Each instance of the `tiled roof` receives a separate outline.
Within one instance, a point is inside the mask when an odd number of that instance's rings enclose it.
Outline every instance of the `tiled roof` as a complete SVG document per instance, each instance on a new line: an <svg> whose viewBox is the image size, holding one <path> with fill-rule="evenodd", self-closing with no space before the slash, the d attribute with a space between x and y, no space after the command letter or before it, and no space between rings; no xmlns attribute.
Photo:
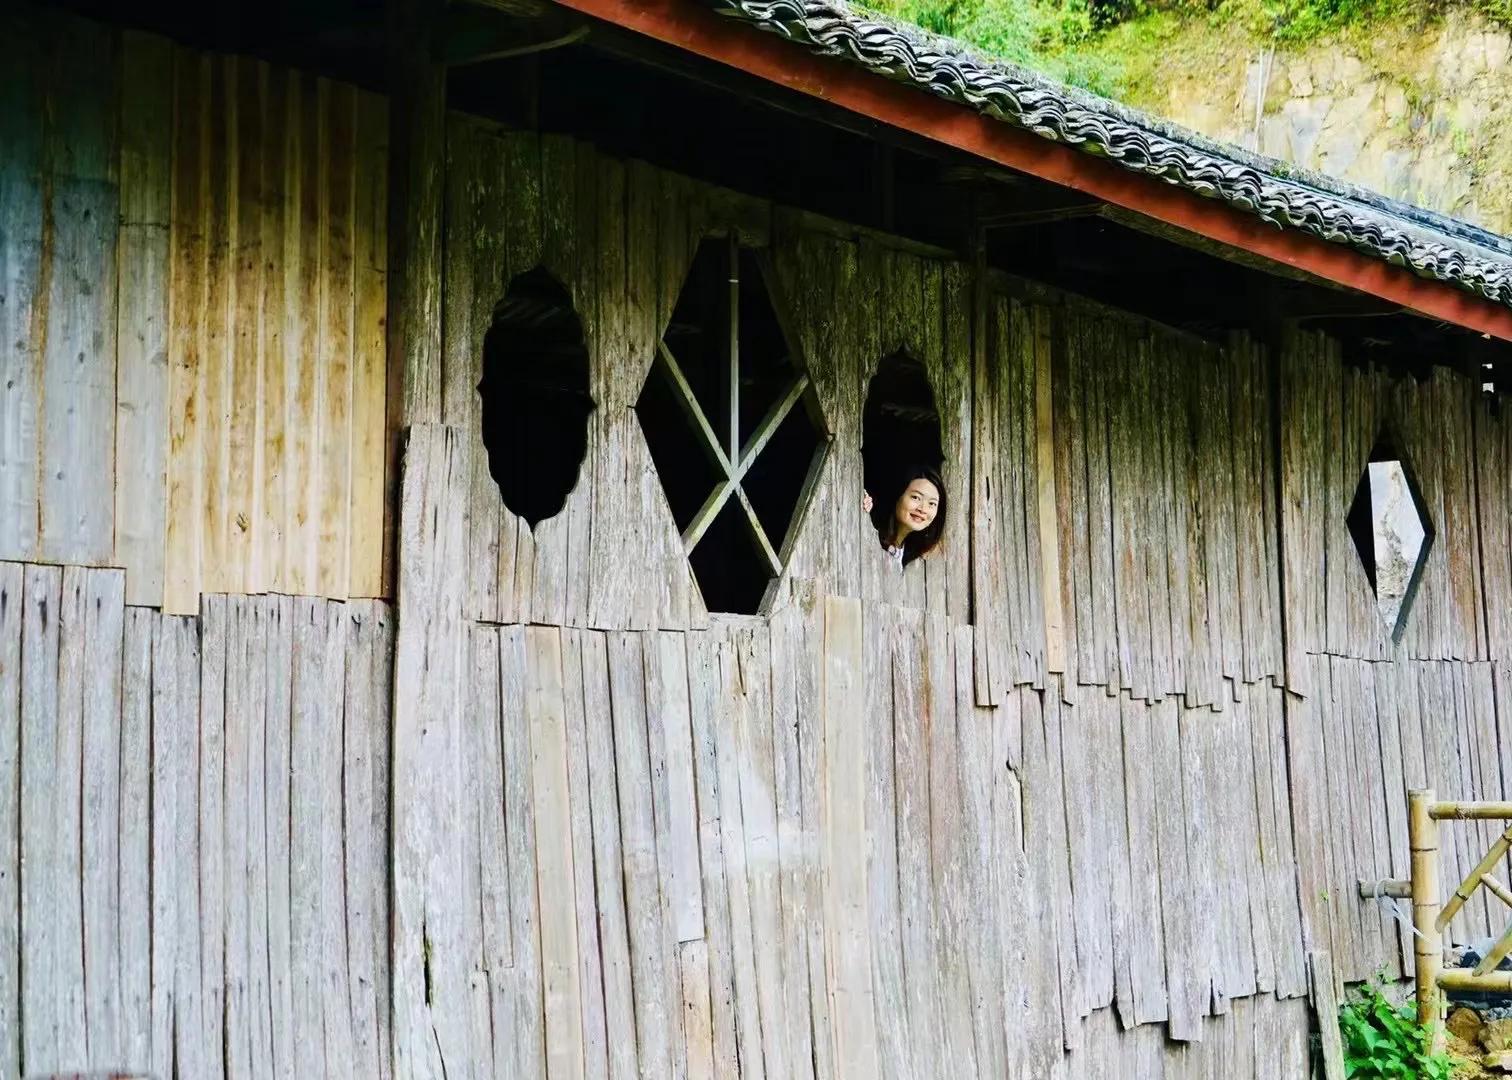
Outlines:
<svg viewBox="0 0 1512 1080"><path fill-rule="evenodd" d="M1348 246L1426 277L1448 282L1512 308L1512 240L1438 214L1203 137L1199 134L978 53L963 44L829 0L705 0L718 12L780 35L809 50L857 64L884 77L912 85L1012 125L1249 212L1273 224Z"/></svg>

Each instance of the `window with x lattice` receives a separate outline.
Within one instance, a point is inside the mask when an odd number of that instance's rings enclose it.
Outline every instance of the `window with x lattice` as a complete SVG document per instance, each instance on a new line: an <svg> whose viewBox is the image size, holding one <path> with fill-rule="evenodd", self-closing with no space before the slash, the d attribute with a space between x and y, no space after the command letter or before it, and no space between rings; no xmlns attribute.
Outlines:
<svg viewBox="0 0 1512 1080"><path fill-rule="evenodd" d="M810 377L775 302L765 255L725 237L701 243L658 347L655 362L635 409L707 609L714 612L757 613L783 570L830 437Z"/></svg>

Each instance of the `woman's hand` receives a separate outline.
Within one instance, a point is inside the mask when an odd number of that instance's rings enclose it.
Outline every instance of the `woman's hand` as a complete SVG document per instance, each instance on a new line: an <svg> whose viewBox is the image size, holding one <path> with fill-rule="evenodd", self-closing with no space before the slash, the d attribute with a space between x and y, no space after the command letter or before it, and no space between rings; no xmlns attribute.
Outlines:
<svg viewBox="0 0 1512 1080"><path fill-rule="evenodd" d="M864 513L870 514L873 508L873 500L869 493L863 490L862 508Z"/></svg>

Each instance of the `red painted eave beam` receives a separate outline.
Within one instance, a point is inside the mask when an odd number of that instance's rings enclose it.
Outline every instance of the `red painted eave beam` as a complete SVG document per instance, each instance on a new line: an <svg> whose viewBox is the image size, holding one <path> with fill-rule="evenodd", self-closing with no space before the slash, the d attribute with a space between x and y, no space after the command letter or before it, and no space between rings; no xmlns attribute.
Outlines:
<svg viewBox="0 0 1512 1080"><path fill-rule="evenodd" d="M980 115L969 109L867 71L858 66L819 56L774 35L715 14L692 0L556 0L565 7L844 108L871 119L1016 170L1074 189L1147 217L1269 259L1440 320L1512 342L1512 310L1444 282L1429 280L1351 249L1292 230L1281 230L1241 211Z"/></svg>

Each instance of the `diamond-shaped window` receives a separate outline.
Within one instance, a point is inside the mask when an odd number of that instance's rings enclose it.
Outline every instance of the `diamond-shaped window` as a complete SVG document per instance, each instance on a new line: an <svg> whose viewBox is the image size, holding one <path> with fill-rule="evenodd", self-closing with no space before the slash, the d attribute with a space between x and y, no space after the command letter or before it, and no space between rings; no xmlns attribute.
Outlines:
<svg viewBox="0 0 1512 1080"><path fill-rule="evenodd" d="M783 568L829 439L811 380L773 302L763 257L732 239L708 239L700 245L635 408L662 485L707 608L716 612L757 613Z"/></svg>
<svg viewBox="0 0 1512 1080"><path fill-rule="evenodd" d="M1376 599L1378 611L1393 641L1400 641L1435 534L1418 485L1410 467L1388 437L1382 436L1372 451L1368 465L1360 476L1346 520L1357 552Z"/></svg>

